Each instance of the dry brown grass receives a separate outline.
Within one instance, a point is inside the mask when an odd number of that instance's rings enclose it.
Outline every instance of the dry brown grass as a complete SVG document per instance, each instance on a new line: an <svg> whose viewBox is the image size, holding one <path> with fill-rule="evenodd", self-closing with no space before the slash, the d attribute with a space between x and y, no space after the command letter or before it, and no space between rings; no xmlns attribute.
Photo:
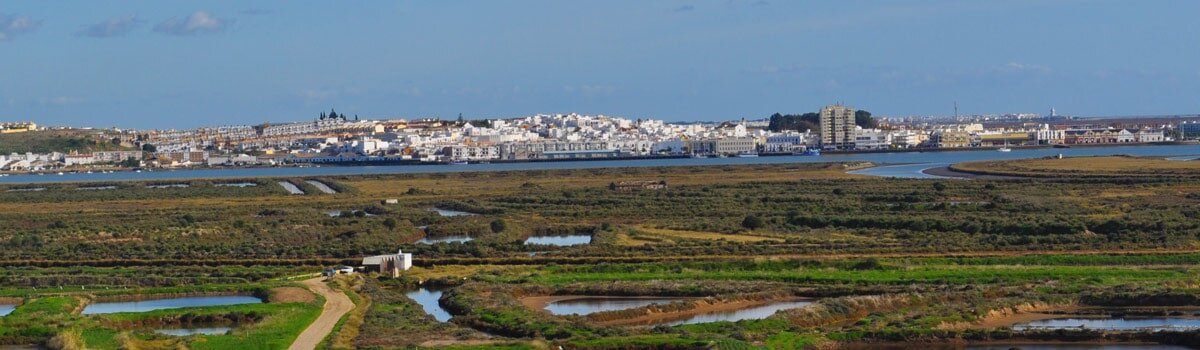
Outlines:
<svg viewBox="0 0 1200 350"><path fill-rule="evenodd" d="M296 287L278 287L270 290L268 300L269 303L305 303L316 304L316 298L314 294L304 288Z"/></svg>
<svg viewBox="0 0 1200 350"><path fill-rule="evenodd" d="M1034 159L970 162L951 165L953 170L973 173L1012 176L1034 176L1038 177L1073 176L1200 176L1200 161L1174 161L1162 159L1121 156L1099 156L1095 157L1074 157L1059 159Z"/></svg>
<svg viewBox="0 0 1200 350"><path fill-rule="evenodd" d="M696 239L705 240L724 240L734 242L761 242L765 241L776 242L783 242L784 239L745 234L728 234L713 232L678 230L655 228L640 226L638 230L652 236L658 236L670 238Z"/></svg>

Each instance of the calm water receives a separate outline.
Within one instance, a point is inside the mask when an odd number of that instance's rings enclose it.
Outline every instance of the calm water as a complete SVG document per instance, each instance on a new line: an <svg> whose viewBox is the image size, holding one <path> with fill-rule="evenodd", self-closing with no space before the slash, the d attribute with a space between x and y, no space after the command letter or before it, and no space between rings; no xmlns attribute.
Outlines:
<svg viewBox="0 0 1200 350"><path fill-rule="evenodd" d="M162 185L150 185L146 186L147 188L156 189L177 188L187 188L191 186L188 184L164 184Z"/></svg>
<svg viewBox="0 0 1200 350"><path fill-rule="evenodd" d="M919 163L917 164L912 164L885 166L875 167L851 171L848 173L855 174L889 177L908 178L915 178L938 179L942 178L953 179L962 179L928 174L922 172L927 169L948 166L948 163Z"/></svg>
<svg viewBox="0 0 1200 350"><path fill-rule="evenodd" d="M436 238L432 238L426 237L415 242L421 244L428 244L430 245L440 243L451 243L456 242L463 243L474 240L471 237L463 235L456 235L450 236Z"/></svg>
<svg viewBox="0 0 1200 350"><path fill-rule="evenodd" d="M781 310L804 307L813 303L809 301L788 301L786 302L779 302L766 305L731 311L716 312L698 315L693 316L687 319L664 323L671 326L678 325L704 323L723 321L728 321L733 322L743 320L761 319L766 318Z"/></svg>
<svg viewBox="0 0 1200 350"><path fill-rule="evenodd" d="M554 315L584 315L599 312L620 310L643 307L655 304L668 304L675 301L684 300L684 298L659 298L623 297L598 296L577 299L573 299L553 302L548 304L545 309Z"/></svg>
<svg viewBox="0 0 1200 350"><path fill-rule="evenodd" d="M1010 328L1017 331L1024 330L1051 329L1081 329L1079 328L1110 330L1149 330L1153 331L1172 330L1189 330L1200 329L1200 319L1182 318L1111 318L1107 319L1053 319L1036 321L1014 325Z"/></svg>
<svg viewBox="0 0 1200 350"><path fill-rule="evenodd" d="M354 217L356 212L358 212L361 210L347 210L345 211L333 210L328 212L327 210L326 215L330 217L341 217L344 212L349 215L346 217ZM363 215L368 217L373 216L377 216L374 214L363 212Z"/></svg>
<svg viewBox="0 0 1200 350"><path fill-rule="evenodd" d="M1153 156L1172 157L1200 154L1200 145L1171 145L1167 146L1128 146L1057 148L1027 149L1015 149L1010 152L1000 152L992 150L934 152L887 153L823 156L818 158L846 160L857 158L853 160L867 160L879 163L908 163L907 165L894 167L877 167L854 171L852 173L877 176L915 178L942 178L934 175L922 174L921 170L937 167L943 167L951 164L971 161L1040 158L1061 154L1066 157L1077 156L1124 155L1139 156Z"/></svg>
<svg viewBox="0 0 1200 350"><path fill-rule="evenodd" d="M523 243L528 244L535 244L561 246L567 246L589 244L593 237L589 235L564 235L562 236L531 236Z"/></svg>
<svg viewBox="0 0 1200 350"><path fill-rule="evenodd" d="M452 210L448 209L437 208L433 208L430 210L437 212L441 216L446 217L469 216L479 215L477 214L468 212Z"/></svg>
<svg viewBox="0 0 1200 350"><path fill-rule="evenodd" d="M123 312L143 312L164 309L227 305L250 304L264 303L261 299L251 296L207 296L203 297L189 297L128 302L107 302L91 304L83 309L82 314L103 314Z"/></svg>
<svg viewBox="0 0 1200 350"><path fill-rule="evenodd" d="M291 194L296 195L301 195L305 194L299 187L292 183L285 181L280 181L277 183L281 186Z"/></svg>
<svg viewBox="0 0 1200 350"><path fill-rule="evenodd" d="M16 305L4 304L0 304L0 316L4 316L14 311Z"/></svg>
<svg viewBox="0 0 1200 350"><path fill-rule="evenodd" d="M455 165L340 166L295 168L230 168L148 172L80 173L57 176L15 175L0 178L0 183L31 183L89 181L154 180L212 178L291 177L370 174L460 172L601 168L614 167L693 166L702 165L757 164L802 163L854 161L870 161L880 163L952 163L981 160L1032 158L1049 156L1061 153L1068 156L1125 154L1139 156L1175 156L1200 154L1200 145L1171 145L1167 146L1134 146L1080 147L1064 149L1015 149L1011 152L1000 152L988 150L941 152L911 152L844 154L827 154L819 157L803 156L789 156L709 158L688 158L631 160L540 162Z"/></svg>
<svg viewBox="0 0 1200 350"><path fill-rule="evenodd" d="M214 186L223 187L252 187L257 186L257 183L242 182L240 183L219 183L214 185Z"/></svg>
<svg viewBox="0 0 1200 350"><path fill-rule="evenodd" d="M229 327L204 327L202 328L180 328L160 329L156 329L155 333L173 336L209 335L224 335L233 329Z"/></svg>
<svg viewBox="0 0 1200 350"><path fill-rule="evenodd" d="M433 317L440 322L446 322L450 320L452 316L448 311L441 307L438 301L444 293L442 291L420 288L420 289L406 293L406 296L420 304L425 312Z"/></svg>
<svg viewBox="0 0 1200 350"><path fill-rule="evenodd" d="M311 180L305 181L324 193L329 194L336 194L337 192L326 184L319 181Z"/></svg>

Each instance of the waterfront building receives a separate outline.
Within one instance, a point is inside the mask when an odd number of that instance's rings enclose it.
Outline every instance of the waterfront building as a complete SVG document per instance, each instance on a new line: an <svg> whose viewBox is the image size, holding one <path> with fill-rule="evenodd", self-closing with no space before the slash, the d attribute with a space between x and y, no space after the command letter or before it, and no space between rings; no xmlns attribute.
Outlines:
<svg viewBox="0 0 1200 350"><path fill-rule="evenodd" d="M1200 139L1200 122L1195 121L1188 123L1181 123L1179 126L1180 131L1180 135L1182 139Z"/></svg>
<svg viewBox="0 0 1200 350"><path fill-rule="evenodd" d="M856 128L856 134L854 144L855 149L868 150L888 149L892 146L893 140L893 135L890 131L886 131L878 129L868 129Z"/></svg>
<svg viewBox="0 0 1200 350"><path fill-rule="evenodd" d="M820 112L820 117L819 124L822 140L822 147L828 149L853 149L856 136L855 131L855 110L850 107L837 104L824 107Z"/></svg>
<svg viewBox="0 0 1200 350"><path fill-rule="evenodd" d="M407 271L413 266L412 261L413 257L411 253L404 253L398 249L396 254L379 255L363 258L362 263L364 271L376 271L383 275L395 278L399 277L401 271Z"/></svg>

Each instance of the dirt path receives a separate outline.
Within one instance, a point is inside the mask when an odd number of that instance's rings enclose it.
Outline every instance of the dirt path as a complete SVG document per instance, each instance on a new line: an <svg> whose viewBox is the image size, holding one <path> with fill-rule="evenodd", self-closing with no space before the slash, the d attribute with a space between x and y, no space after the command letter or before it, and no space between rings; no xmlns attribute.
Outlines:
<svg viewBox="0 0 1200 350"><path fill-rule="evenodd" d="M355 307L352 301L342 292L333 290L324 283L321 277L306 280L302 282L307 288L325 298L325 302L321 315L301 333L288 350L305 350L314 349L331 332L338 321L347 313Z"/></svg>

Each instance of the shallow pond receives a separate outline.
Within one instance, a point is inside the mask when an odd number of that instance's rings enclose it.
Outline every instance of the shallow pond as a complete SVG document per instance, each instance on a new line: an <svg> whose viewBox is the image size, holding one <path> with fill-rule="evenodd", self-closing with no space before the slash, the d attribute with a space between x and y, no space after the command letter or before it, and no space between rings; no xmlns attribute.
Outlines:
<svg viewBox="0 0 1200 350"><path fill-rule="evenodd" d="M214 306L263 303L262 299L251 296L205 296L201 297L188 297L125 302L104 302L91 304L84 308L81 314L103 314L123 312L142 312L165 309L192 307Z"/></svg>
<svg viewBox="0 0 1200 350"><path fill-rule="evenodd" d="M91 187L79 187L75 189L77 190L110 190L117 189L117 186L93 186Z"/></svg>
<svg viewBox="0 0 1200 350"><path fill-rule="evenodd" d="M593 237L589 235L564 235L562 236L531 236L523 243L528 244L535 244L561 246L567 246L589 244Z"/></svg>
<svg viewBox="0 0 1200 350"><path fill-rule="evenodd" d="M299 187L292 183L285 181L280 181L277 183L281 186L291 194L294 195L301 195L305 194Z"/></svg>
<svg viewBox="0 0 1200 350"><path fill-rule="evenodd" d="M406 293L406 296L420 304L425 312L433 317L440 322L446 322L453 316L439 304L439 300L444 293L439 290L433 290L425 288L420 289Z"/></svg>
<svg viewBox="0 0 1200 350"><path fill-rule="evenodd" d="M439 237L435 238L425 237L415 242L419 244L426 244L430 245L440 243L452 243L454 242L463 243L474 240L473 238L468 236L462 235L455 235L451 236Z"/></svg>
<svg viewBox="0 0 1200 350"><path fill-rule="evenodd" d="M0 304L0 317L4 316L10 313L14 310L16 305L6 304Z"/></svg>
<svg viewBox="0 0 1200 350"><path fill-rule="evenodd" d="M209 335L225 335L233 329L230 327L201 327L199 328L177 328L157 329L153 331L156 333L173 336Z"/></svg>
<svg viewBox="0 0 1200 350"><path fill-rule="evenodd" d="M946 166L950 164L940 163L921 163L917 164L886 165L850 171L847 173L885 177L908 178L925 178L929 179L948 178L943 176L934 175L923 172L928 169Z"/></svg>
<svg viewBox="0 0 1200 350"><path fill-rule="evenodd" d="M811 304L811 301L785 301L765 305L730 311L725 311L709 313L692 316L686 319L663 323L667 325L678 325L704 323L724 321L734 322L742 320L761 319L766 318L781 310L797 308L803 307Z"/></svg>
<svg viewBox="0 0 1200 350"><path fill-rule="evenodd" d="M1018 324L1011 326L1013 330L1074 329L1126 330L1147 330L1151 331L1174 330L1187 330L1200 329L1200 319L1188 318L1153 317L1145 318L1070 318L1041 320Z"/></svg>
<svg viewBox="0 0 1200 350"><path fill-rule="evenodd" d="M8 189L7 192L30 192L43 191L47 189L43 187L39 187L37 188L20 188Z"/></svg>
<svg viewBox="0 0 1200 350"><path fill-rule="evenodd" d="M257 186L257 183L245 182L241 182L239 183L221 183L215 184L215 186L224 187L252 187Z"/></svg>
<svg viewBox="0 0 1200 350"><path fill-rule="evenodd" d="M668 304L675 301L684 300L686 298L656 297L618 297L596 296L575 299L571 299L552 302L547 305L545 309L554 315L585 315L599 312L620 310L643 307L655 304Z"/></svg>
<svg viewBox="0 0 1200 350"><path fill-rule="evenodd" d="M468 216L473 216L478 214L468 212L452 210L448 209L436 208L432 208L431 210L437 212L441 216L445 217Z"/></svg>
<svg viewBox="0 0 1200 350"><path fill-rule="evenodd" d="M350 210L342 211L334 210L332 211L326 211L326 215L330 217L355 217L356 212L363 212L363 216L368 217L377 215L373 214L364 212L366 211L356 210ZM347 216L342 214L349 214Z"/></svg>
<svg viewBox="0 0 1200 350"><path fill-rule="evenodd" d="M328 194L335 194L338 192L326 184L322 182L313 180L308 180L307 183L315 187L322 192Z"/></svg>
<svg viewBox="0 0 1200 350"><path fill-rule="evenodd" d="M149 188L154 189L179 188L187 188L191 186L188 184L161 184L159 185L148 185L145 187Z"/></svg>

